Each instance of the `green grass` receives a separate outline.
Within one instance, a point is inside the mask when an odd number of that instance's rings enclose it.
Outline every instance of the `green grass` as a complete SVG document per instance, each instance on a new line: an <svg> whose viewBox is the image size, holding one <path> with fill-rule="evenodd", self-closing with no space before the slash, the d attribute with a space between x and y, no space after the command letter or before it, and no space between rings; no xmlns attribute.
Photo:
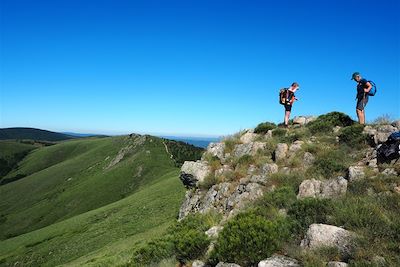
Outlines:
<svg viewBox="0 0 400 267"><path fill-rule="evenodd" d="M11 264L18 261L21 265L52 266L60 264L69 264L77 266L84 265L98 265L108 266L126 263L130 259L133 249L144 241L162 234L166 228L175 222L176 215L184 195L184 189L177 177L179 172L175 170L155 179L151 185L142 189L126 198L116 202L35 231L0 242L0 262Z"/></svg>

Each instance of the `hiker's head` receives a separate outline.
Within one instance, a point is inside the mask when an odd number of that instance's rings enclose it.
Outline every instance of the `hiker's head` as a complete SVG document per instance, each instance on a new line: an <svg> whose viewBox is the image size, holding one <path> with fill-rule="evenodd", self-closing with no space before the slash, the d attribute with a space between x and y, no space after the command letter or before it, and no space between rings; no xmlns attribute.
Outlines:
<svg viewBox="0 0 400 267"><path fill-rule="evenodd" d="M299 84L297 82L293 82L291 86L293 87L291 88L295 88L298 89L299 88Z"/></svg>
<svg viewBox="0 0 400 267"><path fill-rule="evenodd" d="M351 81L352 80L356 80L354 81L359 82L361 80L361 76L359 72L354 72L352 75Z"/></svg>

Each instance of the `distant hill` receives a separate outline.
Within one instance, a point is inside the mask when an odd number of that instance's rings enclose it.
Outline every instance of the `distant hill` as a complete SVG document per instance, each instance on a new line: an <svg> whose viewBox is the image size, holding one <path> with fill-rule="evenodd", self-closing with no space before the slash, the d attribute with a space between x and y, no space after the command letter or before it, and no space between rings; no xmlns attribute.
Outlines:
<svg viewBox="0 0 400 267"><path fill-rule="evenodd" d="M0 140L15 139L29 139L34 140L55 141L59 141L71 139L76 138L76 137L70 135L44 130L33 128L14 127L16 128L1 128L0 131Z"/></svg>
<svg viewBox="0 0 400 267"><path fill-rule="evenodd" d="M216 138L198 137L186 137L168 136L163 136L161 137L166 138L172 140L184 142L198 147L205 148L212 142L218 142L222 139L220 138L214 137Z"/></svg>
<svg viewBox="0 0 400 267"><path fill-rule="evenodd" d="M110 136L100 134L96 134L84 133L66 132L63 132L61 133L69 136L78 137L108 137Z"/></svg>

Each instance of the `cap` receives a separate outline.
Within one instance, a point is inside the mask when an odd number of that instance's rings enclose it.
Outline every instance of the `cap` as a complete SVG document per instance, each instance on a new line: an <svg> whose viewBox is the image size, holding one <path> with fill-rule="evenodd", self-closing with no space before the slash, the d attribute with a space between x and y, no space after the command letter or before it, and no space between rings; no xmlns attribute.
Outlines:
<svg viewBox="0 0 400 267"><path fill-rule="evenodd" d="M351 80L355 80L355 77L360 75L360 73L358 72L354 72L352 75L352 76Z"/></svg>

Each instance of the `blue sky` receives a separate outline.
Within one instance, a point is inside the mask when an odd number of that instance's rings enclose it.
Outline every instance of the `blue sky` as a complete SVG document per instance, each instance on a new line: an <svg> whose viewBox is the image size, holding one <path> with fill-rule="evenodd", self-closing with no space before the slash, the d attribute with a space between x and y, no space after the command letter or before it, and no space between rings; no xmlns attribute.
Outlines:
<svg viewBox="0 0 400 267"><path fill-rule="evenodd" d="M49 1L1 0L0 5L0 98L0 127L34 127L51 130L114 134L137 132L141 133L187 135L228 135L241 129L253 127L263 121L282 122L284 112L278 101L278 90L297 80L301 87L297 95L299 99L293 107L292 115L317 115L336 110L344 112L355 118L355 83L349 79L355 70L378 85L378 93L370 101L366 109L367 121L387 114L393 118L400 118L400 28L398 19L399 1L393 0L369 1L342 0L332 1L224 1L220 0L178 1L67 0Z"/></svg>

